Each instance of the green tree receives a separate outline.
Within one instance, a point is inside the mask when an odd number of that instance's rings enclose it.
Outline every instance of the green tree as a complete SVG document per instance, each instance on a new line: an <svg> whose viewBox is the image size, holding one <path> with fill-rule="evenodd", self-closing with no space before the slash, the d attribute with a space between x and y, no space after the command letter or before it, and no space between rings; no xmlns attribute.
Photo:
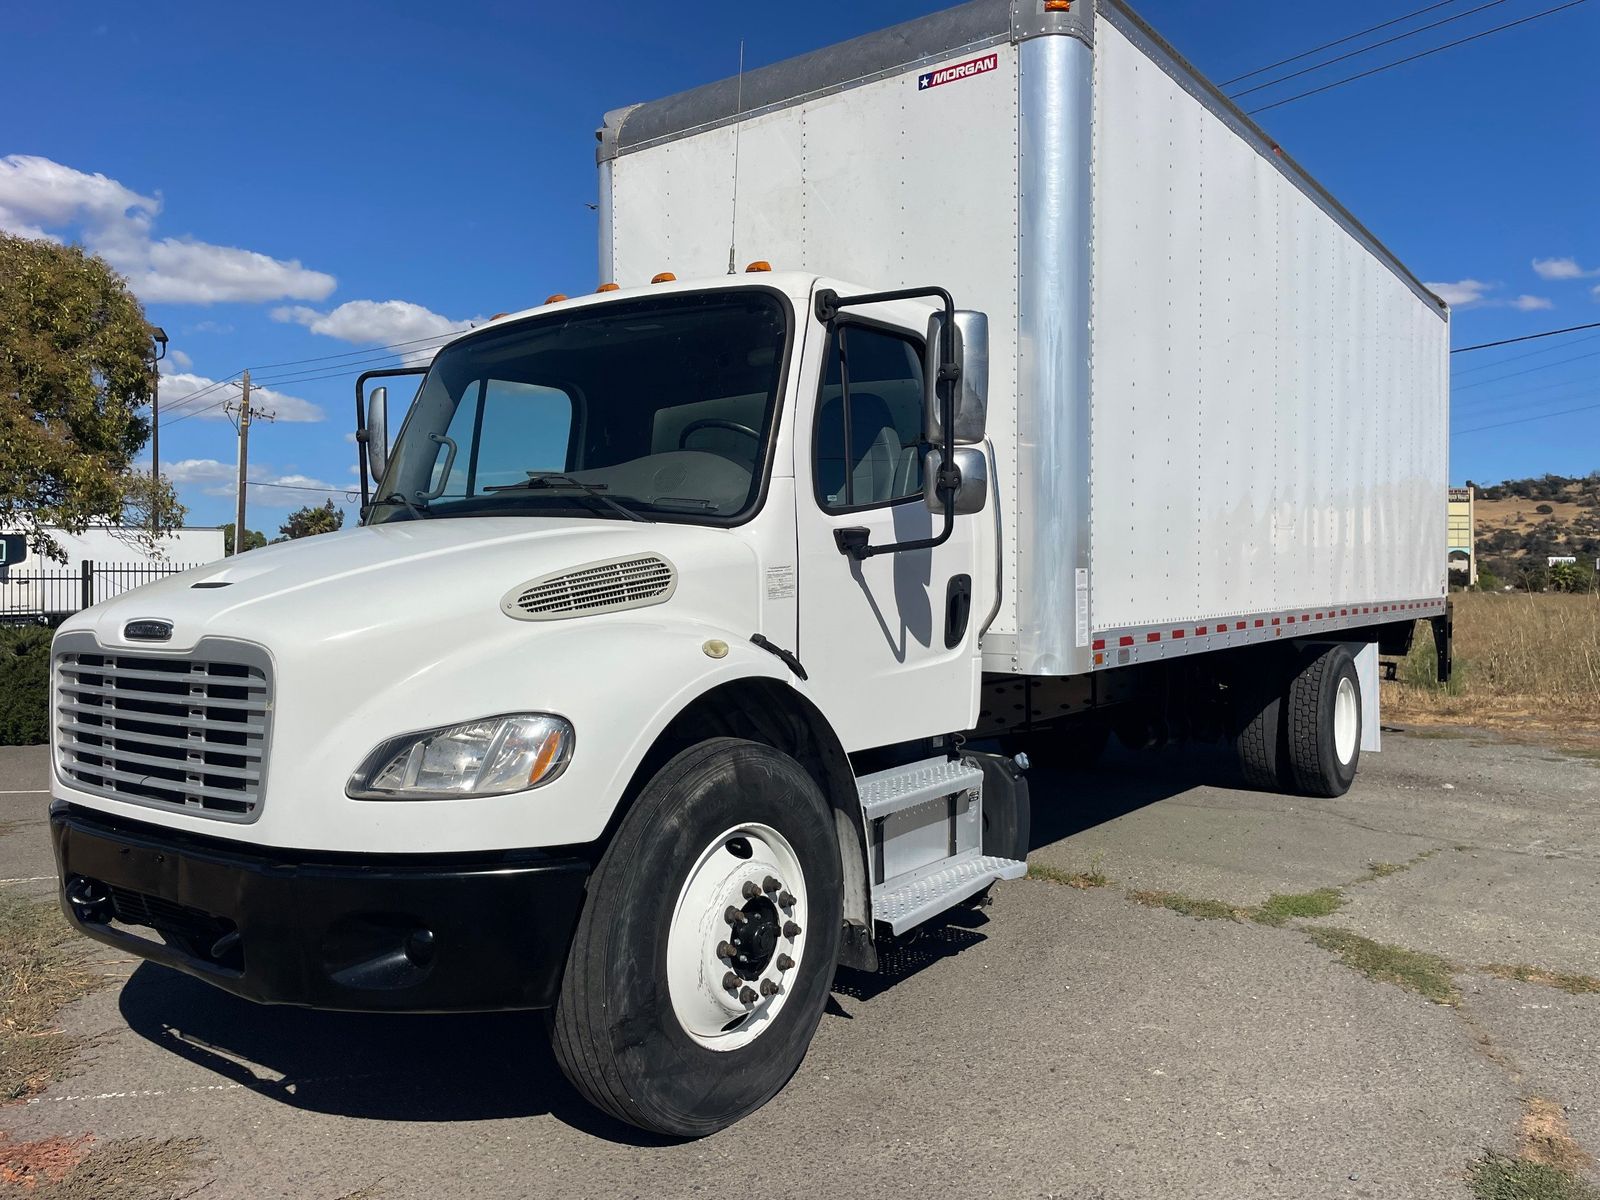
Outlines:
<svg viewBox="0 0 1600 1200"><path fill-rule="evenodd" d="M342 528L345 514L330 499L320 506L305 506L291 514L280 528L280 532L285 538L292 540L336 531Z"/></svg>
<svg viewBox="0 0 1600 1200"><path fill-rule="evenodd" d="M35 552L64 560L63 552L43 530L52 525L78 532L92 522L120 523L138 484L129 464L149 438L149 419L138 410L151 399L150 332L142 308L123 279L99 258L77 248L0 233L0 477L0 524L24 533ZM158 504L157 517L171 520L173 508Z"/></svg>
<svg viewBox="0 0 1600 1200"><path fill-rule="evenodd" d="M243 539L243 550L247 551L263 547L268 544L267 539L263 533L255 530L246 529ZM230 556L235 553L234 544L235 524L230 522L220 527L224 537L225 553Z"/></svg>

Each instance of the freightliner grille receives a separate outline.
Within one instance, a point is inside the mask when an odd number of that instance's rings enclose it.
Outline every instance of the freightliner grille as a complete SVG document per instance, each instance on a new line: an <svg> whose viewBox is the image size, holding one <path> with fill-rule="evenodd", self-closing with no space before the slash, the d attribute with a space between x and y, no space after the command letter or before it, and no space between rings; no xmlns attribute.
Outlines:
<svg viewBox="0 0 1600 1200"><path fill-rule="evenodd" d="M273 685L266 656L249 646L213 639L201 643L195 654L185 656L102 650L90 638L83 649L77 638L61 637L56 647L55 716L59 765L66 782L92 794L232 821L253 821L259 813L267 751Z"/></svg>

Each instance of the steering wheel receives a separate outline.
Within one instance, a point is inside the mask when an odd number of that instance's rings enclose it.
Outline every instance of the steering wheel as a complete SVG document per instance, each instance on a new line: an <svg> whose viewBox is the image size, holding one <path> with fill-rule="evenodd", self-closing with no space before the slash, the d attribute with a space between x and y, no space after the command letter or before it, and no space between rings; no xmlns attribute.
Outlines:
<svg viewBox="0 0 1600 1200"><path fill-rule="evenodd" d="M730 420L713 418L694 420L685 427L680 435L679 449L687 449L686 442L691 435L699 430L713 428L726 430L745 435L759 443L761 435L757 430Z"/></svg>

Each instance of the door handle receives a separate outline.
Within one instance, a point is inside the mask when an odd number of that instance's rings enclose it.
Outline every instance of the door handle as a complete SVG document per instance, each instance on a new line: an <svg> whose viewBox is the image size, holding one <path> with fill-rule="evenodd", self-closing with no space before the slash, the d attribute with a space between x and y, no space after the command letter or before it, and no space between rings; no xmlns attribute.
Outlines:
<svg viewBox="0 0 1600 1200"><path fill-rule="evenodd" d="M961 643L965 635L970 617L972 600L971 591L971 577L966 574L959 574L949 579L946 592L945 643L946 649L953 649Z"/></svg>

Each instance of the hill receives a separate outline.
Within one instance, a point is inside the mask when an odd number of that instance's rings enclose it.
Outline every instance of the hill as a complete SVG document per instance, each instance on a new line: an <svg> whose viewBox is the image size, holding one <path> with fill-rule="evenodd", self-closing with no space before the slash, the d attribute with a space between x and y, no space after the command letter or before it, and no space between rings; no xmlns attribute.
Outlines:
<svg viewBox="0 0 1600 1200"><path fill-rule="evenodd" d="M1475 529L1480 575L1486 570L1503 583L1541 586L1548 556L1574 556L1582 566L1592 567L1600 552L1600 471L1581 477L1551 475L1484 485L1468 482L1476 488Z"/></svg>

